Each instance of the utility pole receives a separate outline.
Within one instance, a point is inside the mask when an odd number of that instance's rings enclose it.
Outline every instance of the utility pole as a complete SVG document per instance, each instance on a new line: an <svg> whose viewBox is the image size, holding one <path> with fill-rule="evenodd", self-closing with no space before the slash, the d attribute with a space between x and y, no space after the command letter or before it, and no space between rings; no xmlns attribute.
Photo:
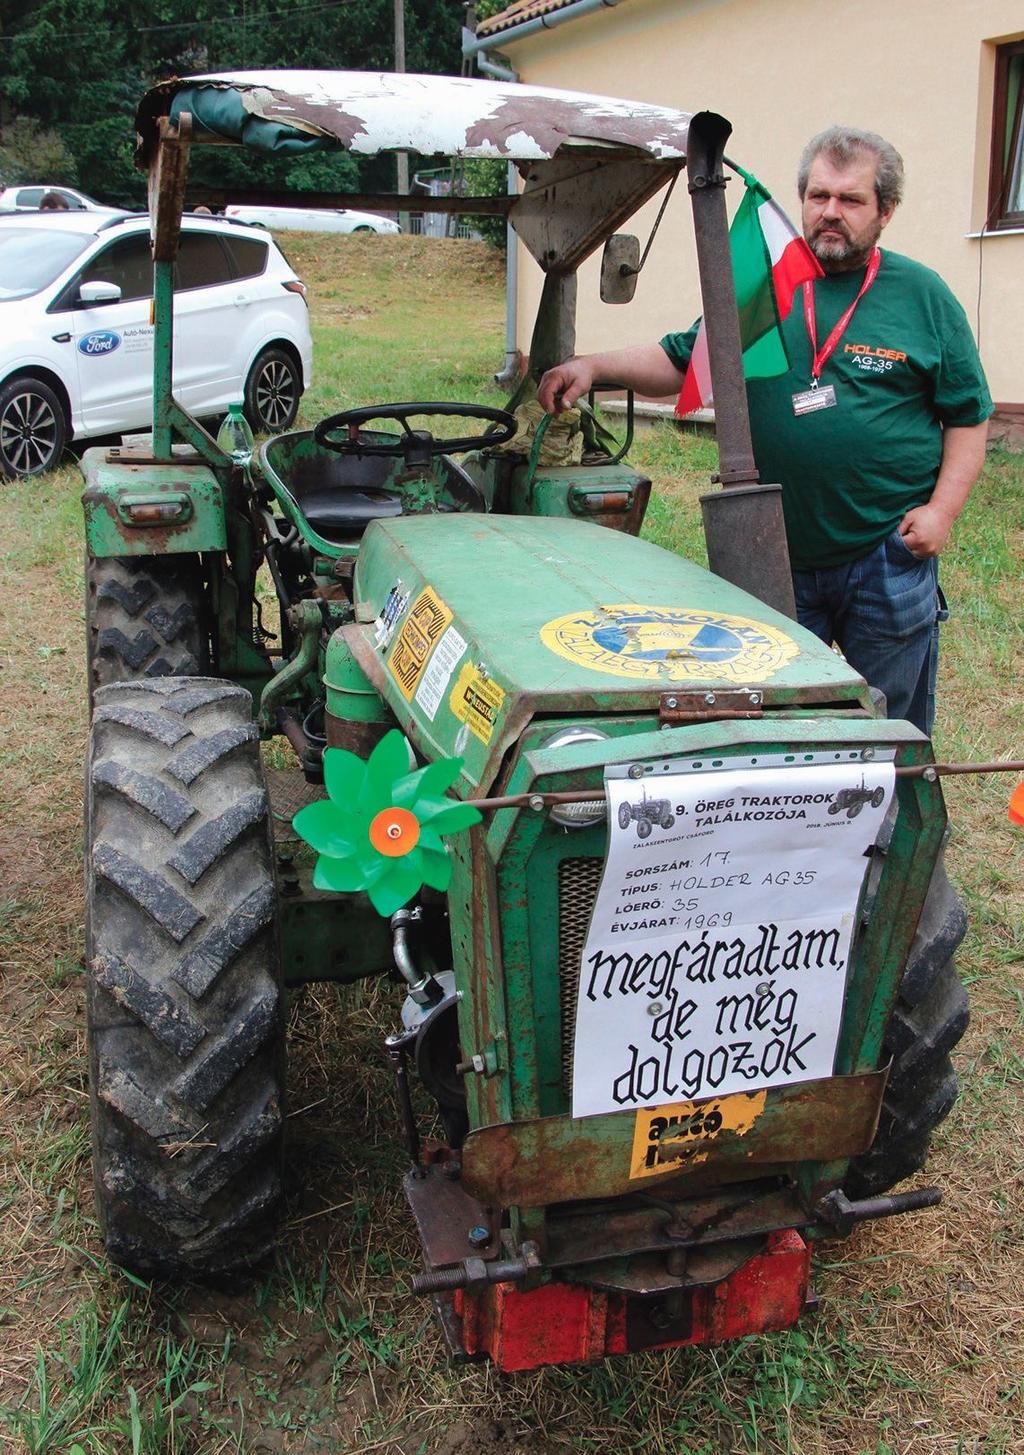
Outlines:
<svg viewBox="0 0 1024 1455"><path fill-rule="evenodd" d="M404 74L406 70L405 25L404 0L394 0L394 66L396 73ZM409 160L407 151L399 151L396 156L397 168L397 191L402 196L407 196L409 192ZM408 233L410 225L409 211L402 211L399 215L399 225L403 233Z"/></svg>

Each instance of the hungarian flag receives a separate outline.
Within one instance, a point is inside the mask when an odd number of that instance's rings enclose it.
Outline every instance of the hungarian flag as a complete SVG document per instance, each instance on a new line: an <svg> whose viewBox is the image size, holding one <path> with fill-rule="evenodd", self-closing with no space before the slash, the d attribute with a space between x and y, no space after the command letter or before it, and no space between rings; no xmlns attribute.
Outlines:
<svg viewBox="0 0 1024 1455"><path fill-rule="evenodd" d="M769 378L786 372L790 366L780 326L791 310L795 294L804 282L824 275L808 244L758 180L737 167L747 189L731 225L729 239L739 316L744 378ZM706 331L702 318L675 412L679 418L712 403L712 391Z"/></svg>

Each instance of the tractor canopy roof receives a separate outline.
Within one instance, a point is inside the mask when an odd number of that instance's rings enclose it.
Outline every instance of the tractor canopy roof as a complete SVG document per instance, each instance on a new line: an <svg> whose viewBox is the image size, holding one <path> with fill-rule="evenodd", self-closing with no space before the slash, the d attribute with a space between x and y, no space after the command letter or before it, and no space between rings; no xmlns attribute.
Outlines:
<svg viewBox="0 0 1024 1455"><path fill-rule="evenodd" d="M156 141L158 117L191 112L196 129L192 142L215 138L270 151L289 152L336 146L364 155L404 149L450 157L487 157L527 163L555 158L560 152L607 154L609 149L630 151L639 159L678 163L684 160L690 113L627 100L523 85L434 75L282 70L215 74L172 80L153 88L142 100L136 117L142 155L147 160Z"/></svg>
<svg viewBox="0 0 1024 1455"><path fill-rule="evenodd" d="M691 114L629 100L478 79L412 74L285 70L229 73L170 80L147 92L137 111L138 164L153 168L163 125L190 117L189 144L236 144L269 153L300 155L311 150L343 149L364 156L407 150L425 157L502 159L517 164L522 180L519 195L481 198L479 206L464 195L433 199L431 210L506 214L525 245L544 268L573 268L684 167ZM374 204L410 206L404 198L381 197Z"/></svg>

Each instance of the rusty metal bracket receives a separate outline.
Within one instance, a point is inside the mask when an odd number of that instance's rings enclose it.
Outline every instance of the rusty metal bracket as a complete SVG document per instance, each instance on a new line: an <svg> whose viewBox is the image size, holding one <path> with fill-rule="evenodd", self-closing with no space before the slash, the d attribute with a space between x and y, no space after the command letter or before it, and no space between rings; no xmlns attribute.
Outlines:
<svg viewBox="0 0 1024 1455"><path fill-rule="evenodd" d="M578 1119L566 1115L495 1124L470 1131L463 1148L463 1181L468 1191L486 1205L538 1207L651 1190L653 1184L634 1175L633 1156L637 1124L650 1110L634 1109ZM724 1130L697 1143L671 1141L662 1145L660 1178L684 1180L695 1170L721 1172L734 1168L851 1157L866 1151L874 1140L888 1069L820 1079L768 1089L752 1123L741 1130Z"/></svg>
<svg viewBox="0 0 1024 1455"><path fill-rule="evenodd" d="M764 690L757 688L739 688L696 691L675 691L661 695L659 706L659 723L675 726L689 723L727 719L747 719L762 718L764 711Z"/></svg>
<svg viewBox="0 0 1024 1455"><path fill-rule="evenodd" d="M403 1179L403 1188L419 1232L425 1262L429 1271L458 1266L469 1256L481 1258L486 1262L496 1260L500 1251L500 1219L466 1191L461 1181L461 1162L447 1149L428 1144L416 1169L408 1171Z"/></svg>
<svg viewBox="0 0 1024 1455"><path fill-rule="evenodd" d="M192 130L191 113L183 112L175 125L165 116L158 121L159 144L149 170L148 197L155 262L173 262L177 256Z"/></svg>

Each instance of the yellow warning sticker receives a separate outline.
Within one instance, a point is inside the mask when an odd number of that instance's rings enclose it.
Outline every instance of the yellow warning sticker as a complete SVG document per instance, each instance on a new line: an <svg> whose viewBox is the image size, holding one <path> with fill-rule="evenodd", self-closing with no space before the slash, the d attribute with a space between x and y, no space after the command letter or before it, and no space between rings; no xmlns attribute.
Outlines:
<svg viewBox="0 0 1024 1455"><path fill-rule="evenodd" d="M798 644L783 631L737 615L684 608L635 604L616 604L561 616L541 627L540 636L544 646L563 658L586 668L620 677L668 683L683 683L693 680L743 684L760 682L773 675L799 652Z"/></svg>
<svg viewBox="0 0 1024 1455"><path fill-rule="evenodd" d="M490 742L505 700L505 691L494 681L483 674L480 669L471 662L467 662L462 668L449 698L449 706L454 716L467 725L470 731L485 745Z"/></svg>
<svg viewBox="0 0 1024 1455"><path fill-rule="evenodd" d="M388 656L387 665L404 697L411 700L431 654L440 637L452 619L452 613L431 587L427 586L419 594L413 603Z"/></svg>
<svg viewBox="0 0 1024 1455"><path fill-rule="evenodd" d="M716 1139L727 1132L741 1137L750 1131L765 1109L767 1090L754 1093L736 1093L719 1099L650 1107L637 1111L629 1175L631 1180L685 1169L706 1160Z"/></svg>

